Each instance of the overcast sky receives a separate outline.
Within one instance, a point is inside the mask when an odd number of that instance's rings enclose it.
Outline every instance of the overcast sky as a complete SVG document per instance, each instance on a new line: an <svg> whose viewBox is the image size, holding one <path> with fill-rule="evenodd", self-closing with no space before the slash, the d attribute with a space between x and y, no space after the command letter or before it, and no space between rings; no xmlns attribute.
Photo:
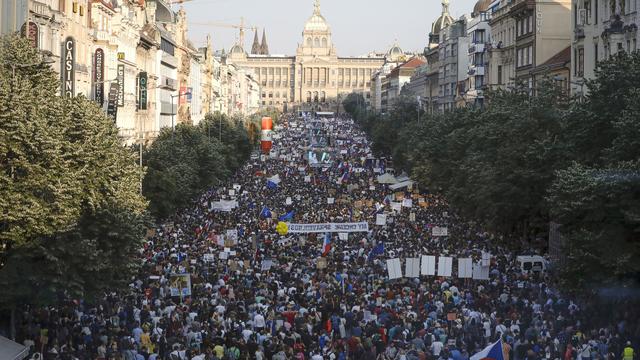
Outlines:
<svg viewBox="0 0 640 360"><path fill-rule="evenodd" d="M353 56L362 55L372 51L386 51L396 40L404 51L422 51L426 44L431 25L441 12L441 0L321 0L321 11L332 29L333 41L339 56ZM240 23L240 17L244 17L246 24L258 27L261 36L262 28L266 28L268 44L271 54L294 55L305 23L312 13L314 0L191 0L183 4L189 23L189 37L197 47L204 45L205 34L211 34L214 49L229 49L238 39L238 30L229 28L205 26L198 26L190 22L217 22L235 24ZM455 18L471 11L476 0L451 0L450 13ZM245 37L245 50L250 50L254 32L247 30ZM174 9L178 9L179 5L173 5Z"/></svg>

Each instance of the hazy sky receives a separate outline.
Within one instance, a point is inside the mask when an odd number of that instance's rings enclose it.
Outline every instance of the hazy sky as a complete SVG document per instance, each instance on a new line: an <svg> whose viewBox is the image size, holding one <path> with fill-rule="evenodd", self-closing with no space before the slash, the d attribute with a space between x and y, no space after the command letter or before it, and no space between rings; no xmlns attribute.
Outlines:
<svg viewBox="0 0 640 360"><path fill-rule="evenodd" d="M362 55L372 51L386 51L396 40L404 51L422 50L426 44L431 25L441 12L441 0L321 0L321 11L331 28L334 42L339 56L349 56ZM297 45L300 41L304 23L312 14L314 0L192 0L183 4L189 23L189 37L197 47L203 45L206 34L211 34L214 50L224 47L227 51L238 39L238 30L229 28L194 25L190 22L217 22L236 24L240 22L240 17L244 17L246 24L258 27L261 36L262 28L266 28L268 44L271 54L279 54L294 55ZM476 0L450 0L450 13L455 18L471 11ZM245 34L245 50L250 51L253 38L253 31L249 30ZM179 5L173 5L174 9L178 9Z"/></svg>

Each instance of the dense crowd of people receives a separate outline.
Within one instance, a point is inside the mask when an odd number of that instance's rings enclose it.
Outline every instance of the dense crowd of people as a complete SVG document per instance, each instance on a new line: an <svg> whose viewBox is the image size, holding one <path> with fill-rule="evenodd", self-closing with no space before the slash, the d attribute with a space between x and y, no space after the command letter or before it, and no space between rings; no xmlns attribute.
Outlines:
<svg viewBox="0 0 640 360"><path fill-rule="evenodd" d="M392 171L387 160L373 158L366 136L347 118L318 119L290 117L281 124L270 155L252 158L227 184L211 190L150 234L140 252L141 270L132 281L128 292L110 293L94 303L81 300L44 308L24 308L18 326L18 340L45 359L203 360L222 359L404 359L465 360L486 346L501 339L505 359L524 360L552 359L570 360L631 359L640 334L637 309L618 314L611 308L606 323L593 311L558 294L544 272L526 272L516 265L515 254L476 225L460 219L441 196L422 192L410 185L395 191L375 180L382 173ZM489 280L460 279L456 276L389 279L386 259L403 259L429 254L480 259L483 253L491 253ZM275 230L279 218L294 224L369 222L369 232L318 234L280 234ZM330 147L334 162L327 166L310 166L307 156L311 141ZM327 139L310 139L308 127L322 128ZM412 199L411 207L392 210L391 201ZM435 226L448 228L448 236L435 238L429 230ZM376 226L376 216L387 213L388 223ZM232 209L214 206L224 200ZM328 242L332 245L329 252L322 246Z"/></svg>

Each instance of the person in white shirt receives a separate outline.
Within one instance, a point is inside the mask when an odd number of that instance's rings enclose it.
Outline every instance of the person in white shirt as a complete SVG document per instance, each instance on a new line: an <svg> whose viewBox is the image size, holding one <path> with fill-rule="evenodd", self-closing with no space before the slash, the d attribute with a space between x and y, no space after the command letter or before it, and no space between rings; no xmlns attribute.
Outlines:
<svg viewBox="0 0 640 360"><path fill-rule="evenodd" d="M432 353L435 357L439 356L444 346L442 342L438 340L433 342L430 349L431 349Z"/></svg>

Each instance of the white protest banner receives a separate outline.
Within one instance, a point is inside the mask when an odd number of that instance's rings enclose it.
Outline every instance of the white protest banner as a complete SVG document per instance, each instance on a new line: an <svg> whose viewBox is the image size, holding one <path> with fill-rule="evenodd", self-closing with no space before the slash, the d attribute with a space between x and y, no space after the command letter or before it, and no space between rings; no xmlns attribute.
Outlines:
<svg viewBox="0 0 640 360"><path fill-rule="evenodd" d="M476 280L489 280L489 266L484 266L483 267L481 263L474 263L473 266L473 279Z"/></svg>
<svg viewBox="0 0 640 360"><path fill-rule="evenodd" d="M400 202L391 202L391 206L392 210L393 210L397 212L401 212L402 208L402 203Z"/></svg>
<svg viewBox="0 0 640 360"><path fill-rule="evenodd" d="M415 278L419 277L420 273L420 258L406 258L405 269L405 277L410 278Z"/></svg>
<svg viewBox="0 0 640 360"><path fill-rule="evenodd" d="M222 211L228 212L237 207L238 206L238 202L234 200L226 201L228 200L223 200L219 201L216 201L212 203L211 210Z"/></svg>
<svg viewBox="0 0 640 360"><path fill-rule="evenodd" d="M451 277L452 271L452 262L453 258L451 257L439 257L438 260L438 276L449 277Z"/></svg>
<svg viewBox="0 0 640 360"><path fill-rule="evenodd" d="M341 149L340 154L346 154L349 152L346 150L342 150Z"/></svg>
<svg viewBox="0 0 640 360"><path fill-rule="evenodd" d="M461 278L471 278L472 276L472 268L473 262L471 258L458 258L458 277Z"/></svg>
<svg viewBox="0 0 640 360"><path fill-rule="evenodd" d="M448 236L448 228L446 227L437 227L437 226L432 228L432 235L436 237L444 236Z"/></svg>
<svg viewBox="0 0 640 360"><path fill-rule="evenodd" d="M339 240L347 241L348 239L348 233L341 233L337 234L339 235Z"/></svg>
<svg viewBox="0 0 640 360"><path fill-rule="evenodd" d="M386 225L386 223L387 219L386 214L377 214L376 217L376 225Z"/></svg>
<svg viewBox="0 0 640 360"><path fill-rule="evenodd" d="M369 232L369 227L367 222L358 222L356 223L331 223L309 224L288 224L288 233L307 233L342 232L346 233L353 232Z"/></svg>
<svg viewBox="0 0 640 360"><path fill-rule="evenodd" d="M217 245L222 246L226 245L225 244L225 239L224 235L220 234L216 236L217 238Z"/></svg>
<svg viewBox="0 0 640 360"><path fill-rule="evenodd" d="M411 208L412 206L412 199L410 198L404 198L402 202L402 206L405 207Z"/></svg>
<svg viewBox="0 0 640 360"><path fill-rule="evenodd" d="M311 176L305 176L304 178L304 182L308 182L307 183L311 182Z"/></svg>
<svg viewBox="0 0 640 360"><path fill-rule="evenodd" d="M373 190L371 191L375 190L375 186L374 185L370 185L369 188L369 190Z"/></svg>
<svg viewBox="0 0 640 360"><path fill-rule="evenodd" d="M206 262L213 262L215 259L214 254L208 253L203 255L203 260Z"/></svg>
<svg viewBox="0 0 640 360"><path fill-rule="evenodd" d="M285 205L290 205L292 204L292 200L291 197L287 197L285 203Z"/></svg>
<svg viewBox="0 0 640 360"><path fill-rule="evenodd" d="M230 189L228 193L229 193L229 196L235 196L235 191L234 189Z"/></svg>
<svg viewBox="0 0 640 360"><path fill-rule="evenodd" d="M400 261L399 257L394 259L388 259L387 262L387 267L389 279L393 280L394 279L401 278L402 274Z"/></svg>
<svg viewBox="0 0 640 360"><path fill-rule="evenodd" d="M421 256L421 275L434 276L435 274L435 266L436 262L435 260L435 256L428 255L425 255Z"/></svg>
<svg viewBox="0 0 640 360"><path fill-rule="evenodd" d="M327 198L327 204L334 204L335 200L335 199L331 197L332 198Z"/></svg>
<svg viewBox="0 0 640 360"><path fill-rule="evenodd" d="M416 216L416 214L412 212L412 213L409 214L409 219L411 222L415 222Z"/></svg>

